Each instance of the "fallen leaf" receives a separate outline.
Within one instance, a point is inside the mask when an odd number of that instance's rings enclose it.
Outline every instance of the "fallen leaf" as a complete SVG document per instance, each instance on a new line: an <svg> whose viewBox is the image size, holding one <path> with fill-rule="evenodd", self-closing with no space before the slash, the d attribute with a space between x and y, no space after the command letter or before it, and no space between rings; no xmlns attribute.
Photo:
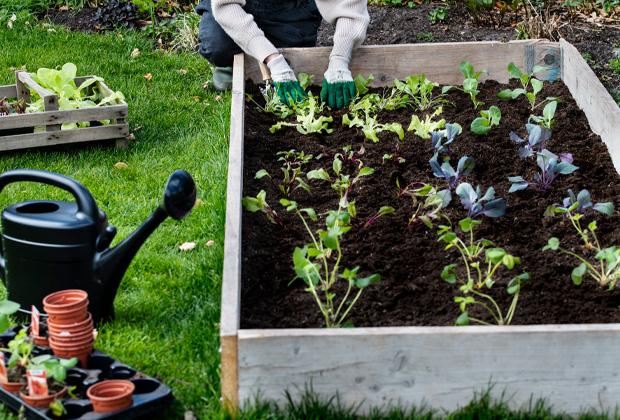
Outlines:
<svg viewBox="0 0 620 420"><path fill-rule="evenodd" d="M60 11L68 11L69 9L70 8L66 5L62 5L64 6L61 6L57 9Z"/></svg>
<svg viewBox="0 0 620 420"><path fill-rule="evenodd" d="M186 75L188 72L188 70L186 69L182 69L184 68L180 69L179 68L178 73L182 75Z"/></svg>
<svg viewBox="0 0 620 420"><path fill-rule="evenodd" d="M204 82L202 86L204 90L205 89L209 89L208 88L210 84L210 80L208 80Z"/></svg>
<svg viewBox="0 0 620 420"><path fill-rule="evenodd" d="M212 247L215 243L215 241L213 240L209 240L206 242L206 246L208 247Z"/></svg>
<svg viewBox="0 0 620 420"><path fill-rule="evenodd" d="M184 414L184 420L197 420L197 418L193 412L188 410Z"/></svg>
<svg viewBox="0 0 620 420"><path fill-rule="evenodd" d="M204 201L202 199L198 198L197 198L195 202L194 207L197 207L204 204Z"/></svg>
<svg viewBox="0 0 620 420"><path fill-rule="evenodd" d="M15 22L17 18L16 14L12 14L12 16L8 19L7 26L10 29L14 28L13 27L13 22Z"/></svg>
<svg viewBox="0 0 620 420"><path fill-rule="evenodd" d="M121 169L126 169L128 168L128 164L124 162L120 161L116 163L112 166L116 169L123 170Z"/></svg>
<svg viewBox="0 0 620 420"><path fill-rule="evenodd" d="M218 102L222 100L222 99L221 95L216 95L214 99L216 100L214 101L218 101Z"/></svg>
<svg viewBox="0 0 620 420"><path fill-rule="evenodd" d="M144 76L144 77L147 81L151 81L153 77L154 76L150 73L146 73Z"/></svg>
<svg viewBox="0 0 620 420"><path fill-rule="evenodd" d="M143 126L139 125L138 125L133 128L133 132L137 132L143 128Z"/></svg>
<svg viewBox="0 0 620 420"><path fill-rule="evenodd" d="M182 251L189 251L195 248L196 247L196 243L194 242L185 242L179 246L179 249Z"/></svg>
<svg viewBox="0 0 620 420"><path fill-rule="evenodd" d="M200 96L194 96L192 97L195 102L200 102Z"/></svg>
<svg viewBox="0 0 620 420"><path fill-rule="evenodd" d="M131 58L135 58L139 56L141 53L141 52L138 48L134 48L130 54Z"/></svg>
<svg viewBox="0 0 620 420"><path fill-rule="evenodd" d="M133 133L129 133L126 137L127 140L131 141L135 140L135 135Z"/></svg>

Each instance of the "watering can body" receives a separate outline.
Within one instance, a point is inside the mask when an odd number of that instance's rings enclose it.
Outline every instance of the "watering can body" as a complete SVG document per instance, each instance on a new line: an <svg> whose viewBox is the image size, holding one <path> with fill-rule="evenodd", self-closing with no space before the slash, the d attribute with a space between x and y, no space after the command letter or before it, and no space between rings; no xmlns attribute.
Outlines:
<svg viewBox="0 0 620 420"><path fill-rule="evenodd" d="M113 303L118 287L127 268L140 247L148 237L169 215L179 220L190 212L195 200L196 193L194 181L186 171L177 171L169 178L163 204L155 210L140 227L115 247L109 248L117 230L108 224L105 213L98 209L92 196L84 186L72 179L58 174L35 170L14 170L0 175L0 191L9 183L26 181L42 183L55 186L71 193L76 201L38 200L13 204L2 211L1 224L2 255L0 259L0 275L6 284L8 299L19 303L24 311L29 311L32 304L41 309L43 298L50 293L66 289L81 289L89 293L89 309L96 323L110 319L114 316Z"/></svg>

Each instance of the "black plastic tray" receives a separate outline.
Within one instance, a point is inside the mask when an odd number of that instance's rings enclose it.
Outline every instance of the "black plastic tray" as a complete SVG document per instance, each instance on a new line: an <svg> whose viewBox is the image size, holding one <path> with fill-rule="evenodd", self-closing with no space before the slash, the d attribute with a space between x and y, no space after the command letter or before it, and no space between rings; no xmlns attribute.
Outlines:
<svg viewBox="0 0 620 420"><path fill-rule="evenodd" d="M84 399L63 398L62 402L67 412L61 419L132 419L142 417L159 412L173 401L172 391L169 387L153 378L147 376L101 352L94 350L89 357L88 370L77 367L68 369L66 382L68 386L75 386L75 394ZM133 406L117 412L104 414L92 412L92 405L86 396L86 390L89 386L106 379L126 379L132 381L136 387L133 397ZM38 409L27 404L16 394L9 393L0 387L0 401L8 407L17 412L23 408L26 419L59 419L51 415L49 409ZM0 342L4 348L22 327L17 327L0 334ZM33 354L52 354L51 348L35 346Z"/></svg>

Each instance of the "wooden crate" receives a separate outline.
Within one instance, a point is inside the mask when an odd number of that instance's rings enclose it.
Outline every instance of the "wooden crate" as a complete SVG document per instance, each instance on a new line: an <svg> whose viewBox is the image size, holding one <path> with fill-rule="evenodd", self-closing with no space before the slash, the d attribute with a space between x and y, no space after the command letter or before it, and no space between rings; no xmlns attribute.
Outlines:
<svg viewBox="0 0 620 420"><path fill-rule="evenodd" d="M531 396L545 398L558 409L576 413L584 408L613 409L620 403L620 365L617 354L620 344L620 324L439 327L391 327L340 329L274 329L252 330L240 329L241 245L242 192L244 131L244 81L248 78L258 83L262 79L257 63L242 55L236 55L234 64L221 320L221 376L223 401L231 411L257 396L282 402L287 389L295 396L310 382L315 392L328 398L338 394L344 404L362 404L363 408L401 403L406 405L426 403L435 408L453 409L470 401L476 391L482 391L494 384L493 393L498 396L504 389L513 407L528 405ZM593 131L601 136L607 145L615 166L620 170L620 109L575 48L563 40L558 43L536 40L505 43L495 42L427 44L361 47L351 62L353 74L375 74L374 86L391 85L393 78L422 73L440 84L458 84L463 81L457 65L467 59L477 68L488 70L485 78L508 82L507 66L510 61L530 72L536 64L548 66L543 79L562 80L586 115ZM295 70L320 75L325 71L330 48L286 49L286 56Z"/></svg>
<svg viewBox="0 0 620 420"><path fill-rule="evenodd" d="M0 86L0 98L17 99L23 98L26 102L30 102L30 90L36 92L44 101L44 112L21 114L14 114L0 117L0 151L52 146L65 144L107 140L115 140L117 147L123 148L127 147L128 126L125 121L128 111L127 104L122 104L90 108L58 111L58 98L55 94L36 83L27 72L19 71L16 74L16 81L15 85ZM68 130L61 130L61 124L66 123L85 121L100 121L109 119L111 124ZM97 82L99 89L107 95L114 93L102 82ZM78 86L90 77L76 77L75 82Z"/></svg>

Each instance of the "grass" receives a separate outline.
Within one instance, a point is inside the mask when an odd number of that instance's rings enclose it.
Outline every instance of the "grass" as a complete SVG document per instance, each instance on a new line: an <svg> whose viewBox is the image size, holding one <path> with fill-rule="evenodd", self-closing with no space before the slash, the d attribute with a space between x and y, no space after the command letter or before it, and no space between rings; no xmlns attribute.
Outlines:
<svg viewBox="0 0 620 420"><path fill-rule="evenodd" d="M185 53L167 54L152 50L152 44L143 35L130 32L94 35L67 32L57 27L18 24L12 31L3 26L0 30L0 84L13 83L13 71L26 65L30 71L42 66L55 67L69 61L77 65L80 73L103 75L111 88L123 91L130 106L129 122L136 139L125 152L108 146L88 146L65 150L42 150L0 155L0 172L23 167L54 171L79 179L91 192L123 238L137 227L158 204L166 178L174 169L183 168L194 174L202 203L182 222L166 221L152 236L141 249L125 276L116 300L116 320L100 328L97 347L130 365L165 382L172 387L177 400L171 408L159 417L169 419L183 418L186 411L191 411L200 419L225 419L219 404L219 376L218 329L225 204L225 191L230 97L203 90L203 84L210 76L207 64L199 55ZM326 401L309 394L300 403L277 406L266 402L258 402L243 412L240 418L253 420L334 419L393 419L566 419L538 401L523 411L510 411L506 402L493 402L487 393L473 400L468 406L449 414L424 409L412 410L397 409L375 410L363 418L354 407L343 406L336 398ZM42 197L70 199L67 194L45 186L23 183L10 186L0 193L0 208L19 201ZM188 240L198 243L194 251L182 252L177 247ZM601 414L583 414L582 419L607 418ZM1 407L0 418L16 418ZM115 169L116 162L126 162L126 169ZM206 247L208 240L214 240L214 246ZM149 73L154 77L149 81L143 76ZM141 53L132 58L135 48Z"/></svg>
<svg viewBox="0 0 620 420"><path fill-rule="evenodd" d="M615 74L620 74L620 57L618 57L611 59L608 63L613 72L617 73Z"/></svg>

